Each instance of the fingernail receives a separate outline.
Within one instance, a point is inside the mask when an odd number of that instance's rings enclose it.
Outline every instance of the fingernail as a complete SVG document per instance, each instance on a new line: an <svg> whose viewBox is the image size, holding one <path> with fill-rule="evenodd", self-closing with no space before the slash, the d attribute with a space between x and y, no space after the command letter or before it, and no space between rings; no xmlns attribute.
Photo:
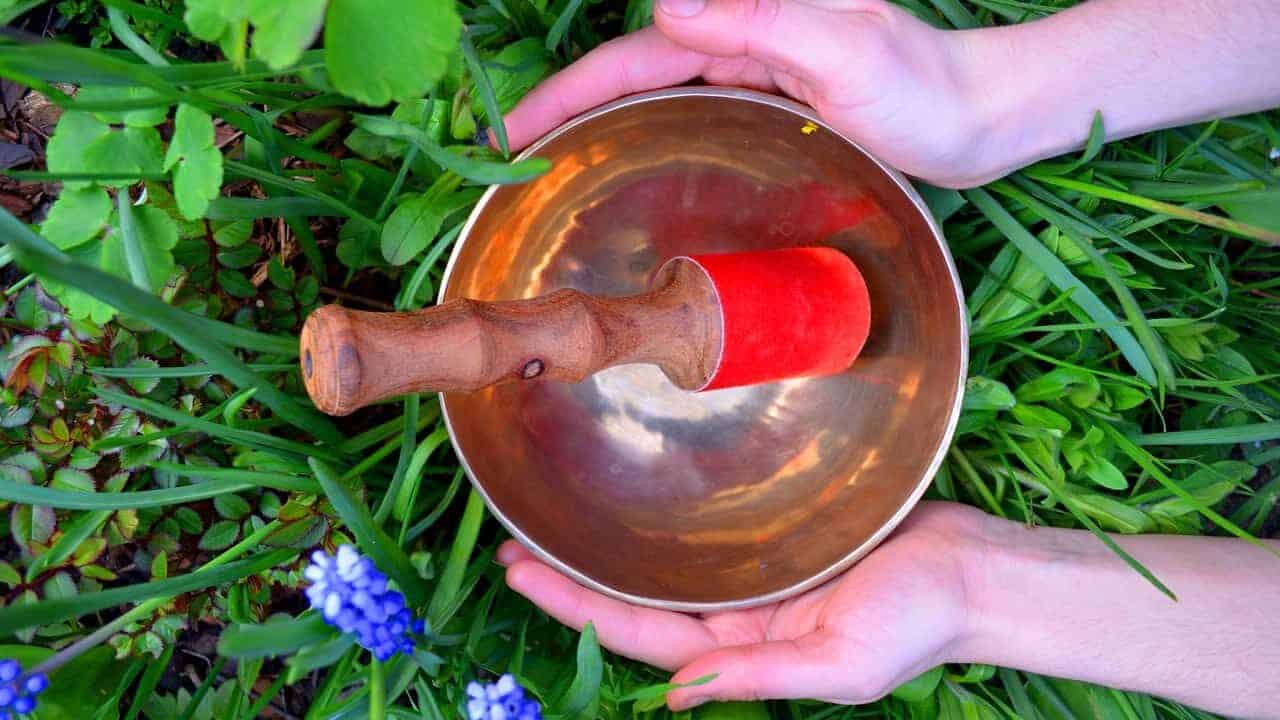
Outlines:
<svg viewBox="0 0 1280 720"><path fill-rule="evenodd" d="M705 704L711 699L707 697L696 698L690 699L682 703L679 710L684 711L688 711Z"/></svg>
<svg viewBox="0 0 1280 720"><path fill-rule="evenodd" d="M706 0L659 0L659 6L663 13L674 17L683 18L691 18L701 13L705 8L706 4Z"/></svg>
<svg viewBox="0 0 1280 720"><path fill-rule="evenodd" d="M503 566L509 566L514 562L516 553L515 548L511 548L505 544L499 548L499 549L495 556L495 559L497 563Z"/></svg>

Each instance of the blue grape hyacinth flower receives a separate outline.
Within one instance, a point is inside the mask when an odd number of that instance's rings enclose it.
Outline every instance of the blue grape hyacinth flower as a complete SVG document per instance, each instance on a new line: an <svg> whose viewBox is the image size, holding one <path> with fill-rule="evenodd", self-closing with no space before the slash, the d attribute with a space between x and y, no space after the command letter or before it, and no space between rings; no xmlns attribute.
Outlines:
<svg viewBox="0 0 1280 720"><path fill-rule="evenodd" d="M43 673L35 673L24 676L22 666L13 659L0 660L0 720L10 720L12 717L26 715L34 711L36 707L36 697L48 687L48 679Z"/></svg>
<svg viewBox="0 0 1280 720"><path fill-rule="evenodd" d="M325 622L345 633L354 635L357 643L368 650L380 661L388 660L396 653L412 654L415 646L409 634L423 632L423 622L413 617L402 593L389 587L387 576L377 569L370 559L359 554L352 546L344 545L332 556L318 550L311 555L312 563L304 570L304 575L312 584L305 590L312 607L320 612Z"/></svg>
<svg viewBox="0 0 1280 720"><path fill-rule="evenodd" d="M496 682L484 685L475 681L467 685L467 711L469 720L542 720L542 715L539 703L528 695L511 674L504 674Z"/></svg>

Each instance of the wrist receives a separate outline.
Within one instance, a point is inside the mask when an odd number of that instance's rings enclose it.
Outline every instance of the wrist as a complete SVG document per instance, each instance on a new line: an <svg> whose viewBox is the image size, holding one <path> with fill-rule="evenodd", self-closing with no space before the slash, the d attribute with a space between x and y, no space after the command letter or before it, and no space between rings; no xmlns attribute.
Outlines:
<svg viewBox="0 0 1280 720"><path fill-rule="evenodd" d="M1048 35L1060 31L1053 23L1043 20L1016 25L955 32L960 60L960 82L969 107L975 118L975 174L985 182L997 179L1026 166L1082 147L1088 136L1095 110L1060 67L1046 65L1041 61L1046 52L1051 56L1060 43Z"/></svg>
<svg viewBox="0 0 1280 720"><path fill-rule="evenodd" d="M1062 591L1076 592L1103 586L1112 576L1133 573L1086 531L1033 526L989 516L976 533L964 564L966 621L954 645L954 662L972 662L1023 668L1025 660L1062 641L1058 635L1064 628L1052 621L1054 609L1044 604L1051 598L1063 606L1072 604Z"/></svg>

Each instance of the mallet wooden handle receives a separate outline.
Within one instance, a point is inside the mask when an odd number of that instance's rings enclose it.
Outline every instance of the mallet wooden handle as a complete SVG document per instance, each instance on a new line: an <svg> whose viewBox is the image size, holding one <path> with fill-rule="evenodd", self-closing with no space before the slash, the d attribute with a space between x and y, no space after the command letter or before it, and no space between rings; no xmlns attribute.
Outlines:
<svg viewBox="0 0 1280 720"><path fill-rule="evenodd" d="M331 415L345 415L380 400L409 393L476 390L503 382L546 378L574 383L614 365L637 363L657 364L678 387L694 391L707 383L715 369L721 348L720 314L714 287L697 264L679 259L666 266L648 293L624 298L599 298L568 289L532 299L491 303L457 299L419 312L381 313L354 311L334 304L320 308L308 318L301 335L301 360L305 385L317 408Z"/></svg>

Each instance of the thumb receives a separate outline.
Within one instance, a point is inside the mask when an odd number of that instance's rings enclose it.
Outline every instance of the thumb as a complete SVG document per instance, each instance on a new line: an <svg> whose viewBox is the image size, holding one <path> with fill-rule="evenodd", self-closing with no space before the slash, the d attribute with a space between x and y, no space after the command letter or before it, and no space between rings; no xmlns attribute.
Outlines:
<svg viewBox="0 0 1280 720"><path fill-rule="evenodd" d="M726 648L702 656L679 671L673 678L674 683L689 683L710 675L716 676L705 684L673 691L668 696L668 704L674 710L686 709L712 700L721 701L777 699L820 699L834 696L840 672L841 658L840 648L830 635L811 634L795 640L776 641Z"/></svg>
<svg viewBox="0 0 1280 720"><path fill-rule="evenodd" d="M750 57L770 68L812 81L848 64L840 61L847 54L839 36L838 12L797 0L656 0L654 13L655 23L663 34L678 44L701 53L725 58ZM852 0L852 5L857 6L861 0Z"/></svg>

